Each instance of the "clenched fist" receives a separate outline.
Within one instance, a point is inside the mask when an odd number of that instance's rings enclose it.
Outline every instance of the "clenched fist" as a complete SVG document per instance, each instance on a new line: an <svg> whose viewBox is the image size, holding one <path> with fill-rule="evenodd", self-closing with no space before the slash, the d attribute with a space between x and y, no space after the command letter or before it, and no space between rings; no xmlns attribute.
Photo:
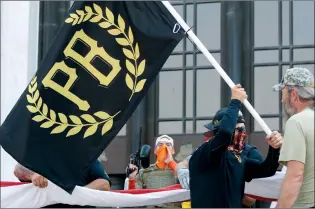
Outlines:
<svg viewBox="0 0 315 209"><path fill-rule="evenodd" d="M135 180L136 178L136 176L138 172L138 167L130 163L129 165L129 169L133 170L132 173L130 173L128 178L131 180Z"/></svg>
<svg viewBox="0 0 315 209"><path fill-rule="evenodd" d="M44 188L48 186L48 180L42 176L36 173L34 173L31 178L32 183L36 186L41 187L39 188Z"/></svg>
<svg viewBox="0 0 315 209"><path fill-rule="evenodd" d="M231 99L237 99L241 101L243 103L244 100L247 99L247 94L243 87L239 84L235 85L232 89L232 94Z"/></svg>
<svg viewBox="0 0 315 209"><path fill-rule="evenodd" d="M266 139L269 145L273 147L275 149L277 149L281 147L283 138L282 138L281 134L276 131L274 131L270 134L272 135L267 136Z"/></svg>

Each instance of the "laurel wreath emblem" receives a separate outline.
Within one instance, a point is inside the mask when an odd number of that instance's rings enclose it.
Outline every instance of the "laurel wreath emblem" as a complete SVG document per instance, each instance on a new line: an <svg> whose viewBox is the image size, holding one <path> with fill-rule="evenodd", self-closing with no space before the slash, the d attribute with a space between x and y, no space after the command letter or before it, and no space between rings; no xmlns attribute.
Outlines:
<svg viewBox="0 0 315 209"><path fill-rule="evenodd" d="M105 112L99 111L93 114L83 114L79 117L75 115L69 115L68 117L62 113L57 113L53 110L48 107L44 102L37 88L37 77L35 76L29 84L28 89L29 94L26 95L27 100L30 104L25 107L32 113L38 113L31 119L37 122L43 122L40 127L43 128L50 128L54 126L56 127L51 131L51 134L56 134L64 132L68 128L70 128L66 135L67 137L72 136L77 134L85 127L87 128L84 134L83 138L85 138L95 134L99 126L102 126L101 134L103 135L111 129L113 125L113 120L116 115L120 113L120 111L112 116ZM60 118L58 123L57 118ZM82 122L81 117L84 121ZM98 118L98 120L95 119Z"/></svg>
<svg viewBox="0 0 315 209"><path fill-rule="evenodd" d="M138 65L138 60L140 56L139 48L139 44L135 43L133 34L132 30L130 26L128 28L128 36L125 31L127 28L124 20L119 13L117 23L119 24L115 24L115 18L112 12L106 6L105 11L105 17L100 6L94 3L93 2L94 13L90 6L85 6L85 11L81 10L76 10L76 13L71 13L69 17L64 21L67 23L72 23L73 26L88 21L93 23L97 23L102 28L107 29L107 32L111 35L119 37L115 38L116 42L123 47L123 52L126 57L126 66L129 73L127 72L125 77L125 81L128 88L132 91L128 101L130 101L134 94L140 92L143 88L147 79L138 80L139 76L141 76L145 69L146 61L144 58ZM131 74L134 78L132 80Z"/></svg>

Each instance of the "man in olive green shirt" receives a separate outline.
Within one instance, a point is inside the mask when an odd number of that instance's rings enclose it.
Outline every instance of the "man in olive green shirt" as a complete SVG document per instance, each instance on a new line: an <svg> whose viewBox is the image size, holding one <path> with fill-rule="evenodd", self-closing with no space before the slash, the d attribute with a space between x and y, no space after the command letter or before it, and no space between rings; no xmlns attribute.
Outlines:
<svg viewBox="0 0 315 209"><path fill-rule="evenodd" d="M279 160L283 165L287 166L286 174L282 185L277 207L280 208L309 208L314 207L314 77L310 71L304 68L292 68L287 70L280 84L273 87L274 91L282 91L282 99L285 123L284 137Z"/></svg>

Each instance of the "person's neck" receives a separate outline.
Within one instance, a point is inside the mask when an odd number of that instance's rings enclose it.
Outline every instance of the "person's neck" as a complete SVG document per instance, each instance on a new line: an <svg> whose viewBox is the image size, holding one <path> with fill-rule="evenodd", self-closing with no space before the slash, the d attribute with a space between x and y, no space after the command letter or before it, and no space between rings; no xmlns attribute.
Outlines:
<svg viewBox="0 0 315 209"><path fill-rule="evenodd" d="M311 104L307 102L303 102L305 103L299 103L296 107L297 113L299 113L303 111L308 108L310 108L310 106Z"/></svg>

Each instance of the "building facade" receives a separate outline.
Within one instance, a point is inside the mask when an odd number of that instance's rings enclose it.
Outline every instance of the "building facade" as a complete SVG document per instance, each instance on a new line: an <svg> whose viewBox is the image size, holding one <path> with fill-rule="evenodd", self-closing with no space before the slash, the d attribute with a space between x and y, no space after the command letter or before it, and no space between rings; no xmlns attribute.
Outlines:
<svg viewBox="0 0 315 209"><path fill-rule="evenodd" d="M280 81L285 70L294 66L304 66L314 73L315 59L314 27L315 21L314 13L315 5L314 1L219 1L201 0L195 1L185 0L172 2L175 8L235 83L241 83L248 93L250 102L271 129L282 131L282 106L280 102L280 94L273 92L271 87ZM210 122L217 110L227 105L230 99L230 89L205 57L189 39L185 38L176 48L164 66L148 94L127 123L106 150L101 158L108 173L115 177L121 182L124 177L125 168L129 160L129 155L137 150L140 126L143 128L142 135L143 142L154 147L154 140L158 135L167 134L173 137L175 142L176 158L179 161L192 152L203 141L204 124ZM27 24L28 38L23 40L27 50L21 53L21 60L25 59L26 66L20 66L19 77L21 89L25 87L36 71L38 65L47 51L65 18L72 2L66 1L39 1L35 2L1 2L1 40L12 41L10 33L17 33L12 29L6 29L10 24L4 20L10 16L7 9L12 8L24 9L25 14L19 14L22 18L18 24ZM19 96L19 91L13 96L3 89L10 84L5 85L4 75L9 78L11 58L6 58L6 66L1 65L1 122ZM264 140L265 134L261 128L246 109L244 110L250 143L258 147L265 156L268 147ZM1 45L1 59L8 53L13 53L8 45L4 50ZM117 150L121 153L117 157Z"/></svg>

